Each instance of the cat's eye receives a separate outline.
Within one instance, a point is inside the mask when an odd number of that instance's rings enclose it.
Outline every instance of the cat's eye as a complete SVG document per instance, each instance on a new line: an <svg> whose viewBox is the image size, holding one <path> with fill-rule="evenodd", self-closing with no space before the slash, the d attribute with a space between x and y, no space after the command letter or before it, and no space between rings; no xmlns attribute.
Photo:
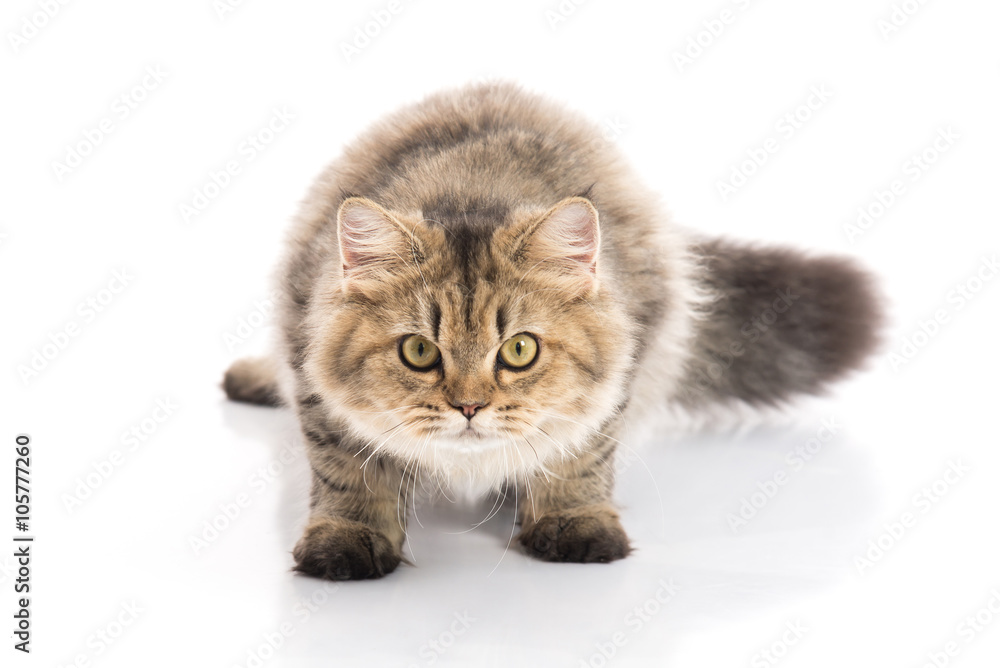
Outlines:
<svg viewBox="0 0 1000 668"><path fill-rule="evenodd" d="M426 338L419 335L409 335L402 340L399 349L402 360L411 367L417 370L428 370L438 363L440 359L440 352L437 346Z"/></svg>
<svg viewBox="0 0 1000 668"><path fill-rule="evenodd" d="M536 339L528 333L521 333L509 339L501 345L498 355L501 362L505 365L512 368L522 368L527 366L536 358L538 351L538 344Z"/></svg>

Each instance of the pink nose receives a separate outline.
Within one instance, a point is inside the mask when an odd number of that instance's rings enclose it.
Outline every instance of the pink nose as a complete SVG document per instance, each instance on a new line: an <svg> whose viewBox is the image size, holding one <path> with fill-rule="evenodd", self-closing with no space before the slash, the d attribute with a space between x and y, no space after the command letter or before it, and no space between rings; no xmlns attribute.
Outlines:
<svg viewBox="0 0 1000 668"><path fill-rule="evenodd" d="M463 404L453 404L454 408L461 410L467 419L471 420L477 411L485 406L483 404L475 403L465 403Z"/></svg>

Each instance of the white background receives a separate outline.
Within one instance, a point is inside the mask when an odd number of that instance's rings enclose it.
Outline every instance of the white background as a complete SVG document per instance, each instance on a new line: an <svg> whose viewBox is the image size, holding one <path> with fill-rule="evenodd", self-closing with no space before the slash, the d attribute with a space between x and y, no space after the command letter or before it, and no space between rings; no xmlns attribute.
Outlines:
<svg viewBox="0 0 1000 668"><path fill-rule="evenodd" d="M997 309L1000 283L982 264L1000 249L996 200L1000 56L996 35L1000 4L983 1L904 3L913 14L887 35L891 1L650 3L591 0L555 22L558 3L403 2L386 26L350 59L342 50L386 3L247 2L221 15L212 1L153 3L94 1L67 4L46 19L38 2L15 0L3 8L0 240L3 467L13 468L15 434L32 436L32 655L4 647L4 665L389 666L922 666L954 640L948 666L995 667L1000 643L1000 584ZM290 551L304 520L306 479L295 422L287 412L226 403L217 383L232 358L267 348L268 326L240 329L241 321L256 322L290 217L313 177L347 142L381 114L442 87L495 76L512 79L581 110L604 125L682 224L702 231L852 255L877 272L890 303L891 324L881 356L822 403L792 408L792 425L728 435L673 437L661 430L633 444L643 458L624 465L617 494L636 553L612 565L548 565L507 550L512 510L465 534L491 507L442 504L421 507L406 549L413 562L380 581L327 585L290 574ZM737 531L726 518L787 465L786 453L806 444L832 418L837 433ZM778 149L725 201L717 186L770 137ZM859 236L844 228L898 178L906 190ZM832 94L789 138L776 125L819 85ZM241 171L196 216L181 212L232 159ZM957 137L915 181L906 165L949 128ZM240 145L266 128L276 108L295 117L250 159ZM5 639L14 609L12 546L0 558ZM241 499L245 506L212 541L205 527ZM4 485L1 535L14 534L11 486ZM915 518L899 537L876 540L906 513ZM690 64L677 65L691 38L706 44ZM57 167L80 144L87 155L67 173ZM921 498L955 464L965 473ZM119 293L102 292L122 269L130 279ZM111 129L94 148L85 144L104 119ZM889 356L917 340L904 364ZM977 632L965 620L979 612L985 623ZM159 400L177 405L169 416L155 410ZM88 311L88 299L106 299L100 313ZM122 440L135 427L144 441ZM979 290L959 300L957 287Z"/></svg>

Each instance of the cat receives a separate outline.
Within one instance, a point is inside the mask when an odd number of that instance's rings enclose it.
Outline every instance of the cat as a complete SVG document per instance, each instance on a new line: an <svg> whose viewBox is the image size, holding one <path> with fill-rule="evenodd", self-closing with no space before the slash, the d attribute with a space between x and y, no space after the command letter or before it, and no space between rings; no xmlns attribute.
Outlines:
<svg viewBox="0 0 1000 668"><path fill-rule="evenodd" d="M314 183L292 228L280 276L280 352L272 358L239 359L227 372L222 385L231 400L292 407L300 422L311 467L310 518L293 552L296 571L333 580L376 578L392 572L401 561L409 499L416 475L483 490L516 487L520 544L529 555L554 562L608 562L626 557L632 549L613 502L613 457L625 426L662 406L696 412L720 406L781 406L797 393L816 394L866 361L878 343L882 308L871 277L850 260L704 237L677 228L594 123L511 83L488 83L440 93L388 116L347 147Z"/></svg>

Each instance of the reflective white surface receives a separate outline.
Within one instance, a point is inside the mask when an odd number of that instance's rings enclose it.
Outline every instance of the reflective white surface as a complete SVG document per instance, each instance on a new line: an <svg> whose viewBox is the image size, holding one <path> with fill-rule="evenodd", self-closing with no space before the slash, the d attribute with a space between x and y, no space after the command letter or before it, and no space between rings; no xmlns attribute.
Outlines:
<svg viewBox="0 0 1000 668"><path fill-rule="evenodd" d="M602 651L615 654L615 665L652 665L665 659L680 665L746 665L760 650L781 642L789 623L802 632L784 665L846 665L862 646L867 657L920 659L921 652L944 644L965 616L986 605L997 582L998 540L990 519L997 500L996 455L969 426L952 425L938 442L935 421L915 420L913 415L938 413L941 397L922 397L899 384L871 379L852 389L856 398L889 384L896 397L873 413L862 401L839 402L802 420L810 426L759 429L747 435L645 442L637 459L622 470L618 498L637 551L626 560L609 565L547 564L506 548L514 518L509 508L473 531L492 504L462 505L445 502L417 507L406 551L413 563L378 581L331 584L290 574L290 551L304 518L307 474L290 414L221 402L206 374L194 375L206 382L178 381L174 394L186 397L174 417L70 514L56 498L91 468L94 452L116 445L112 434L86 454L70 447L89 409L71 407L63 422L34 429L36 475L54 494L36 494L35 643L48 665L65 665L78 654L100 660L93 665L134 665L152 654L157 665L181 663L195 650L199 665L256 665L251 656L270 657L267 665L465 665L580 665ZM814 438L818 425L833 418L842 428L768 500L751 496L778 471L793 471L785 457ZM907 509L918 519L873 565L859 568L855 560ZM926 514L911 498L947 472L951 460L971 467ZM998 647L996 635L988 626L982 637L963 649L966 665L986 666ZM116 633L115 621L131 604L139 607L138 616L105 651L99 632ZM728 515L738 513L744 497L762 506L746 525L733 532Z"/></svg>
<svg viewBox="0 0 1000 668"><path fill-rule="evenodd" d="M951 648L948 666L987 668L1000 657L1000 445L997 438L999 281L981 279L971 300L955 299L957 286L972 286L1000 245L997 223L997 6L984 2L927 4L887 41L876 26L893 8L852 0L831 11L786 0L751 5L692 66L679 74L670 56L726 5L649 8L645 2L587 3L551 30L542 4L409 3L358 57L347 63L339 46L380 7L247 2L220 20L209 2L170 3L154 13L128 2L69 3L17 53L6 51L0 82L13 100L3 108L0 221L0 313L4 314L0 399L5 467L13 467L13 435L32 436L32 654L4 648L3 665L193 666L921 666ZM506 75L569 102L603 123L682 223L705 231L854 255L878 273L892 306L885 350L868 371L838 386L831 398L791 408L791 424L732 434L677 435L636 425L616 494L636 553L611 565L548 564L529 559L511 544L512 506L470 531L492 508L492 499L477 504L421 503L411 518L406 564L381 581L332 584L292 575L290 551L305 520L307 477L294 420L288 412L226 403L217 385L234 357L266 349L267 326L255 326L287 223L310 180L342 144L389 108L442 86L488 75ZM820 82L835 95L734 197L722 203L715 186ZM947 125L960 138L853 244L842 229ZM107 115L115 129L60 183L51 166ZM119 118L111 105L156 63L169 74L128 117ZM241 169L199 215L185 222L181 211L232 158ZM285 104L296 118L250 160L240 147ZM0 531L0 602L9 625L14 605L12 542ZM27 382L17 371L72 322L80 330ZM835 432L800 469L787 457L834 424ZM39 6L19 0L5 7L3 24L15 32ZM913 359L895 370L888 354L917 338ZM744 527L730 524L745 499L760 506ZM10 473L4 472L2 523L12 522ZM936 329L925 323L943 310L946 321Z"/></svg>

